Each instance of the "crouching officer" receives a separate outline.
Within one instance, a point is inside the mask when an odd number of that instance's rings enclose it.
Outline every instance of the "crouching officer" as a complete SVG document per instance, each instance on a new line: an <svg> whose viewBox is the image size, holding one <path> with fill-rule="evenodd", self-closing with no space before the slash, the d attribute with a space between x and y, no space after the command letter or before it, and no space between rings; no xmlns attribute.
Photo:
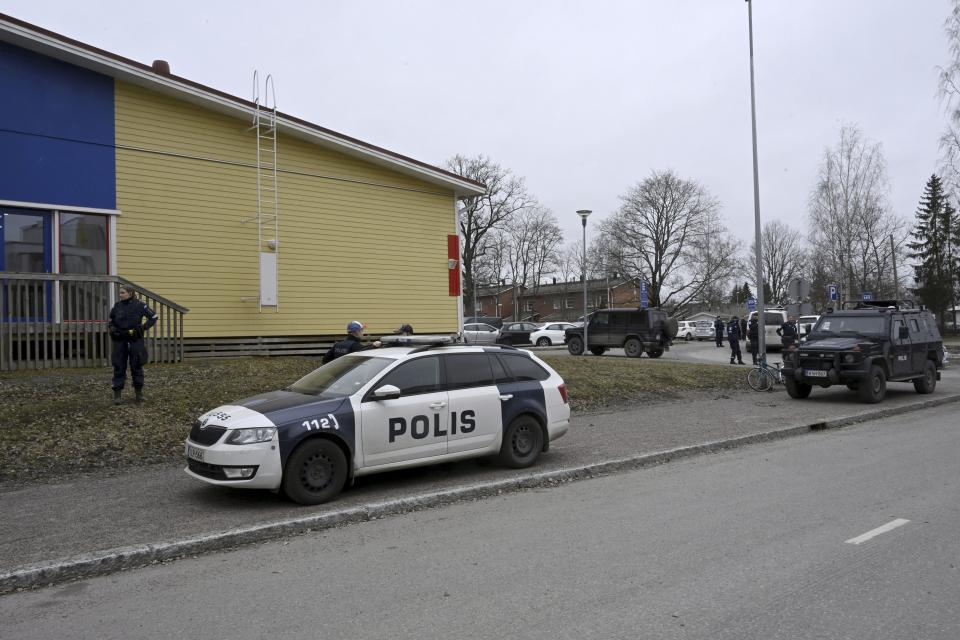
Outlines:
<svg viewBox="0 0 960 640"><path fill-rule="evenodd" d="M341 356L358 351L370 348L376 348L382 346L379 340L374 342L369 346L364 346L361 341L365 327L363 323L356 321L351 321L347 326L347 335L346 339L336 342L328 351L322 359L322 363L326 364Z"/></svg>
<svg viewBox="0 0 960 640"><path fill-rule="evenodd" d="M143 395L144 376L143 365L147 361L148 355L143 337L145 332L154 326L157 321L157 314L143 302L135 298L133 290L121 284L118 289L119 300L110 311L108 327L113 344L112 353L113 374L112 385L114 396L114 404L118 405L122 403L121 394L125 384L127 365L129 365L137 403L145 399Z"/></svg>
<svg viewBox="0 0 960 640"><path fill-rule="evenodd" d="M731 350L730 360L730 364L735 364L735 358L737 364L744 364L742 358L742 354L740 346L741 335L741 327L739 318L734 314L727 325L727 335Z"/></svg>
<svg viewBox="0 0 960 640"><path fill-rule="evenodd" d="M796 324L796 316L791 315L777 330L777 334L781 337L781 341L784 351L796 342L798 334L798 328Z"/></svg>

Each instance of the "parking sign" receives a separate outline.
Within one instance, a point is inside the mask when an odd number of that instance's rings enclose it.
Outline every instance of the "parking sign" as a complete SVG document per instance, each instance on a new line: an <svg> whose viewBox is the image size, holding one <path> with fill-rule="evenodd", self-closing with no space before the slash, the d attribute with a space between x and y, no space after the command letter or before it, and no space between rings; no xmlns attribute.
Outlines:
<svg viewBox="0 0 960 640"><path fill-rule="evenodd" d="M832 301L837 301L839 298L837 285L832 284L827 287L828 288L829 298Z"/></svg>
<svg viewBox="0 0 960 640"><path fill-rule="evenodd" d="M756 311L757 306L757 302L755 297L751 297L747 299L747 307L750 312Z"/></svg>
<svg viewBox="0 0 960 640"><path fill-rule="evenodd" d="M642 309L647 309L649 304L647 285L646 281L641 281L640 286L640 300Z"/></svg>

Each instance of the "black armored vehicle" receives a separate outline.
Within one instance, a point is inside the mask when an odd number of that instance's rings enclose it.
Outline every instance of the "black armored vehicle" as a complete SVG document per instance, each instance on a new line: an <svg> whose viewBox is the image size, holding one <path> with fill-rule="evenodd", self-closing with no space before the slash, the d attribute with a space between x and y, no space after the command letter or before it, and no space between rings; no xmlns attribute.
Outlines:
<svg viewBox="0 0 960 640"><path fill-rule="evenodd" d="M934 392L943 364L942 341L933 314L909 301L844 302L843 308L822 315L809 333L805 342L791 347L783 355L784 379L789 395L797 399L808 398L814 385L824 388L840 383L857 392L864 402L877 403L885 398L887 381L912 382L918 393L927 394Z"/></svg>
<svg viewBox="0 0 960 640"><path fill-rule="evenodd" d="M598 310L588 316L587 332L588 348L595 355L601 355L609 348L623 348L628 357L639 357L645 353L652 358L658 358L669 348L678 331L678 322L664 311L658 308L643 309L639 308L613 308ZM583 327L570 327L565 330L565 342L571 355L582 355L584 348Z"/></svg>

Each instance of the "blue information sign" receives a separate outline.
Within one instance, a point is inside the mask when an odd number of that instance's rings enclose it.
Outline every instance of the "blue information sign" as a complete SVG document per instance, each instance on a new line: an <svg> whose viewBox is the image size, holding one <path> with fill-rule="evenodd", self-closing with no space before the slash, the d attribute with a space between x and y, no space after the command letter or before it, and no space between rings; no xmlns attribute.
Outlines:
<svg viewBox="0 0 960 640"><path fill-rule="evenodd" d="M755 297L751 297L747 299L747 307L750 312L756 311L757 306L757 302Z"/></svg>
<svg viewBox="0 0 960 640"><path fill-rule="evenodd" d="M862 292L861 293L861 299L864 301L873 301L872 292L867 291L864 291Z"/></svg>
<svg viewBox="0 0 960 640"><path fill-rule="evenodd" d="M838 289L837 285L832 284L827 287L830 301L837 301L839 298Z"/></svg>
<svg viewBox="0 0 960 640"><path fill-rule="evenodd" d="M649 300L648 296L647 283L643 280L640 284L640 298L641 308L646 309L649 305Z"/></svg>

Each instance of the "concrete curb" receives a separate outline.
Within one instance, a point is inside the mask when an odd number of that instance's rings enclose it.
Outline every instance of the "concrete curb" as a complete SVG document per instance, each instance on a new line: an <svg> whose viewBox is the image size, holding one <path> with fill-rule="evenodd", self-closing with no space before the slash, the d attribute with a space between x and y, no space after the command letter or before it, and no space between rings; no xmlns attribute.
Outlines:
<svg viewBox="0 0 960 640"><path fill-rule="evenodd" d="M662 464L670 461L751 444L782 439L819 430L836 428L934 407L960 401L960 393L898 407L885 408L814 423L778 429L727 439L572 467L411 496L313 515L223 531L176 541L116 548L23 567L0 575L0 594L49 585L73 579L92 577L184 557L292 535L377 519L406 512L532 488L542 487Z"/></svg>

